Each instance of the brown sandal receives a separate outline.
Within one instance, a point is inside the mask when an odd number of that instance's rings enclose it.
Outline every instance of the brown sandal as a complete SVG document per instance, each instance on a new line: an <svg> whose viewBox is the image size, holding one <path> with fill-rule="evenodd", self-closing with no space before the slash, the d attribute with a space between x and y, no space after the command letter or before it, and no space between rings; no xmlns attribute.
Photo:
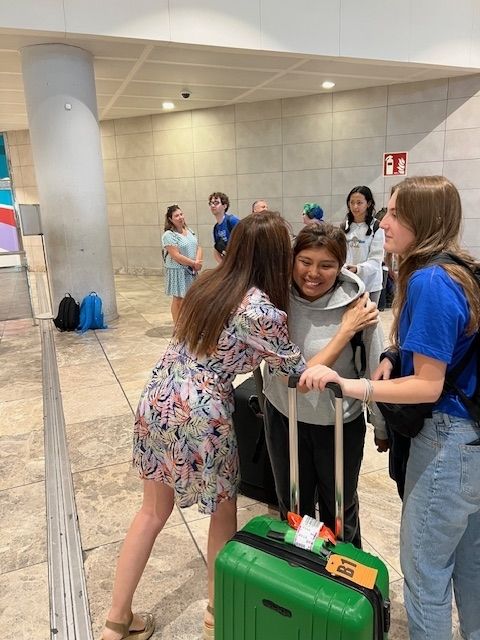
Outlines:
<svg viewBox="0 0 480 640"><path fill-rule="evenodd" d="M214 624L207 623L204 619L203 632L203 640L214 640ZM207 605L207 612L214 616L214 609L211 605Z"/></svg>
<svg viewBox="0 0 480 640"><path fill-rule="evenodd" d="M133 620L133 613L131 616L129 623L125 624L111 621L107 619L105 623L105 627L115 632L122 634L119 640L148 640L152 635L155 629L155 620L153 615L149 613L145 614L140 614L140 617L144 620L145 624L144 628L141 630L129 630Z"/></svg>

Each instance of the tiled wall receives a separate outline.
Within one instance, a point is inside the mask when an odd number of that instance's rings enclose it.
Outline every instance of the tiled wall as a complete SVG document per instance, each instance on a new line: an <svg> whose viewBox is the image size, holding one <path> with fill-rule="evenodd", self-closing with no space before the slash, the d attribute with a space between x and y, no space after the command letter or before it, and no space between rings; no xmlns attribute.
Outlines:
<svg viewBox="0 0 480 640"><path fill-rule="evenodd" d="M409 175L444 174L455 182L461 193L465 220L464 243L480 257L480 75L466 77L370 88L338 93L234 105L214 109L164 114L102 122L101 127L104 165L113 258L115 271L155 273L162 269L161 238L165 208L172 203L178 203L185 212L188 222L197 232L206 254L206 263L211 264L212 227L214 220L207 205L208 194L215 190L225 191L231 199L231 211L243 216L249 213L252 200L265 197L273 208L280 209L296 230L301 226L301 207L305 201L316 201L324 208L326 219L338 223L345 214L345 197L353 185L366 184L372 188L379 209L387 202L390 189L399 179L382 177L383 151L409 151ZM17 201L32 202L37 196L27 132L8 133ZM33 262L40 248L32 246Z"/></svg>

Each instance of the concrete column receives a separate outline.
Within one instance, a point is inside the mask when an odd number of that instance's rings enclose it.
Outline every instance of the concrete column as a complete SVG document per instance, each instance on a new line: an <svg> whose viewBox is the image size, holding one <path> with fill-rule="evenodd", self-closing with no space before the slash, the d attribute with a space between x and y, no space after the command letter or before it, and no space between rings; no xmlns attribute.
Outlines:
<svg viewBox="0 0 480 640"><path fill-rule="evenodd" d="M42 226L45 242L54 314L65 292L69 292L79 300L91 291L96 291L102 298L106 321L117 318L115 291L108 224L92 54L77 47L61 44L44 44L24 47L21 51L23 76L32 149L40 202Z"/></svg>

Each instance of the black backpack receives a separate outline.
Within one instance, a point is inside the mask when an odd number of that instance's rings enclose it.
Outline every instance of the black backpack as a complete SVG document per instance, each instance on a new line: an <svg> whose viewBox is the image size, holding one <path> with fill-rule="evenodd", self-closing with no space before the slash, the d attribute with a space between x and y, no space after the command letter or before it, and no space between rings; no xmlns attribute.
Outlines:
<svg viewBox="0 0 480 640"><path fill-rule="evenodd" d="M72 297L70 293L66 293L63 299L60 301L58 311L57 317L53 320L56 327L61 331L72 331L76 330L79 324L79 318L80 308L78 302Z"/></svg>

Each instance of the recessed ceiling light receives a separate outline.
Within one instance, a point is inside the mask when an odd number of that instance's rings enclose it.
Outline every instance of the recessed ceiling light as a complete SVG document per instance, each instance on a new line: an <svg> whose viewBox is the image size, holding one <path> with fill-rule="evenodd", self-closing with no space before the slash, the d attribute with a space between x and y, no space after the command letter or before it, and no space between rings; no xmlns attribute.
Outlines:
<svg viewBox="0 0 480 640"><path fill-rule="evenodd" d="M162 108L165 110L170 110L175 108L175 106L173 102L166 101L168 102L162 102Z"/></svg>
<svg viewBox="0 0 480 640"><path fill-rule="evenodd" d="M335 85L335 83L331 81L324 81L322 84L322 88L326 89L330 89L334 87Z"/></svg>

